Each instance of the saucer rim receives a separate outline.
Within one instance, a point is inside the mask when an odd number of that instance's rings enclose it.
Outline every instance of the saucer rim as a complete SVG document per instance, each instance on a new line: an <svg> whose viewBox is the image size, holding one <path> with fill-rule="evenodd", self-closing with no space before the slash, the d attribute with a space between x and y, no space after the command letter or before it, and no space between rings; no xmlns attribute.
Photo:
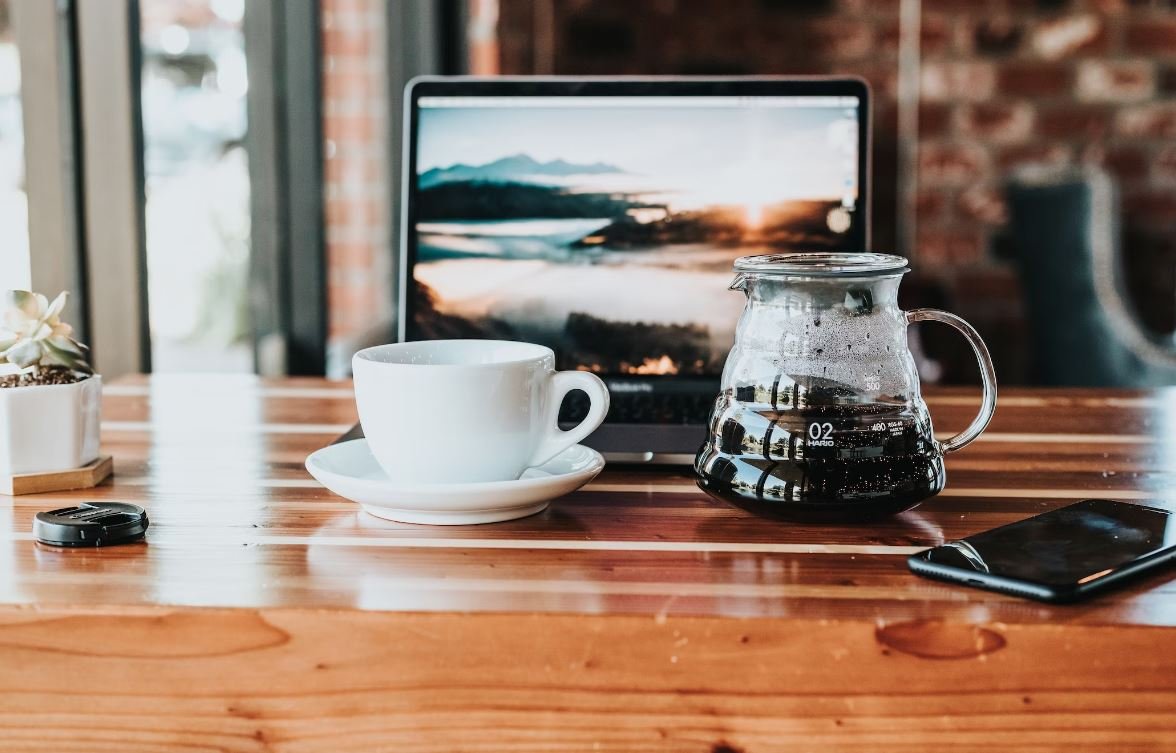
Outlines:
<svg viewBox="0 0 1176 753"><path fill-rule="evenodd" d="M382 480L356 477L325 468L321 463L321 457L333 453L344 452L349 446L361 443L366 447L368 439L361 437L328 445L311 453L304 461L304 467L312 477L327 486L318 474L345 480L349 484L357 484L375 490L402 493L420 492L439 493L522 489L554 483L558 480L567 480L584 475L595 476L605 467L606 461L600 452L583 444L572 445L544 463L533 468L541 469L567 453L581 448L590 454L585 467L558 474L553 473L539 477L492 481L395 484L390 478Z"/></svg>
<svg viewBox="0 0 1176 753"><path fill-rule="evenodd" d="M546 499L514 506L495 507L476 510L438 510L423 508L396 508L360 503L362 514L374 517L381 520L414 525L446 526L465 525L478 525L504 522L532 516L541 513L549 508L551 500Z"/></svg>

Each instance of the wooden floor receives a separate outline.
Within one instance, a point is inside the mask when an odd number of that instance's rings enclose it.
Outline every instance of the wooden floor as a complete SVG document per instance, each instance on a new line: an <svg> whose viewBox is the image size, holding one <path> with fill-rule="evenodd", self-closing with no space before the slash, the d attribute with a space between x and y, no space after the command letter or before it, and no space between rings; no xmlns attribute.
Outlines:
<svg viewBox="0 0 1176 753"><path fill-rule="evenodd" d="M916 579L905 569L906 554L1090 496L1176 505L1176 392L1005 391L989 432L948 461L948 487L939 497L891 521L863 526L800 526L768 521L711 500L697 490L688 471L609 468L596 482L531 518L485 526L433 528L378 521L320 487L301 467L306 455L348 429L356 418L349 385L312 380L258 381L248 377L127 379L106 388L102 451L115 457L116 476L95 490L0 499L0 751L683 750L715 753L826 750L1176 751L1176 577L1164 574L1086 605L1054 607ZM145 544L97 550L55 550L35 544L29 531L35 511L92 499L134 501L148 508L153 523ZM927 396L937 431L946 436L965 426L979 395L948 389Z"/></svg>

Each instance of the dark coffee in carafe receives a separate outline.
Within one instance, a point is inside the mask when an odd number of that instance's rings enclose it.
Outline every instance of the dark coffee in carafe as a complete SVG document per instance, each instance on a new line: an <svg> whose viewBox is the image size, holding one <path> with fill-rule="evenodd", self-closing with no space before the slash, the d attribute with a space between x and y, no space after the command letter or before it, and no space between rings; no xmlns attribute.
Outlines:
<svg viewBox="0 0 1176 753"><path fill-rule="evenodd" d="M716 497L765 515L797 520L857 521L874 519L909 509L942 490L946 482L943 454L968 443L984 429L995 405L995 385L984 345L966 323L947 313L920 309L906 314L897 308L897 287L906 266L904 258L871 254L788 254L743 258L736 263L738 275L732 287L744 290L749 298L723 376L723 389L715 401L707 437L694 463L701 488ZM972 344L982 365L986 389L982 413L966 432L944 443L937 442L920 390L915 366L906 344L907 323L925 319L944 321L962 331Z"/></svg>
<svg viewBox="0 0 1176 753"><path fill-rule="evenodd" d="M806 403L802 410L791 400L765 404L735 399L734 391L725 391L717 400L710 427L719 440L704 447L697 460L701 487L710 493L752 511L798 519L863 520L900 512L941 491L945 482L943 463L928 440L931 433L929 418L892 403ZM814 380L796 376L792 381L793 396ZM808 388L806 393L815 398L825 390Z"/></svg>

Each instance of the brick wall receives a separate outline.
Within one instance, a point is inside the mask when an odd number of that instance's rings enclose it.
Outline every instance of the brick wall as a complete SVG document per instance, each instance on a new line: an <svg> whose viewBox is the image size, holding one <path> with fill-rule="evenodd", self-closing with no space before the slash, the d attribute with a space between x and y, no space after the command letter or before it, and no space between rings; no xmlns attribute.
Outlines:
<svg viewBox="0 0 1176 753"><path fill-rule="evenodd" d="M910 287L972 319L992 346L1003 381L1017 383L1028 376L1020 300L1003 233L1006 214L999 187L1010 170L1027 163L1098 163L1116 175L1123 193L1125 255L1135 297L1150 325L1167 332L1176 326L1176 10L1170 3L1105 0L923 0L920 17L919 106L914 248L898 249L914 259L919 276ZM498 39L502 73L617 74L860 74L870 82L875 95L874 146L874 246L881 251L894 248L903 214L896 210L899 1L888 0L499 0ZM943 340L951 381L975 378L966 353Z"/></svg>
<svg viewBox="0 0 1176 753"><path fill-rule="evenodd" d="M1002 232L1006 211L999 194L1000 184L1011 169L1032 163L1104 165L1117 179L1123 196L1124 252L1135 298L1151 326L1169 332L1176 326L1176 279L1176 182L1165 162L1176 130L1176 11L1166 4L1099 0L1048 0L981 4L926 0L922 20L949 30L949 43L922 53L917 257L927 268L942 268L957 297L967 302L965 283L974 271L991 274L1004 272L1001 254L1007 244Z"/></svg>
<svg viewBox="0 0 1176 753"><path fill-rule="evenodd" d="M388 197L387 123L387 90L384 74L385 48L385 10L383 0L321 0L323 60L323 107L325 150L325 187L328 276L329 335L332 340L357 335L391 315Z"/></svg>

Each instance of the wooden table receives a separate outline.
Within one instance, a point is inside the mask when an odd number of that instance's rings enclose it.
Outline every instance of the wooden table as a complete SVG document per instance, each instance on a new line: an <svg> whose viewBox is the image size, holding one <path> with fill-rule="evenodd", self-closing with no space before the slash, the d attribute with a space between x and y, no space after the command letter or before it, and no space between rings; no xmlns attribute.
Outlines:
<svg viewBox="0 0 1176 753"><path fill-rule="evenodd" d="M439 528L404 525L370 518L308 478L302 459L349 427L356 417L348 383L196 376L125 379L107 388L102 441L117 463L114 481L91 491L0 500L0 751L702 751L1143 751L1176 750L1176 581L1162 575L1087 605L1054 607L916 579L903 562L908 553L1090 496L1168 502L1176 495L1176 393L1005 390L993 425L980 441L948 459L949 488L922 508L884 523L864 526L797 526L761 520L701 495L686 470L607 470L596 482L532 518L486 526ZM149 543L98 550L55 550L34 544L29 531L35 511L89 499L129 500L150 509ZM978 397L968 391L933 391L928 400L939 431L953 433L970 419Z"/></svg>

